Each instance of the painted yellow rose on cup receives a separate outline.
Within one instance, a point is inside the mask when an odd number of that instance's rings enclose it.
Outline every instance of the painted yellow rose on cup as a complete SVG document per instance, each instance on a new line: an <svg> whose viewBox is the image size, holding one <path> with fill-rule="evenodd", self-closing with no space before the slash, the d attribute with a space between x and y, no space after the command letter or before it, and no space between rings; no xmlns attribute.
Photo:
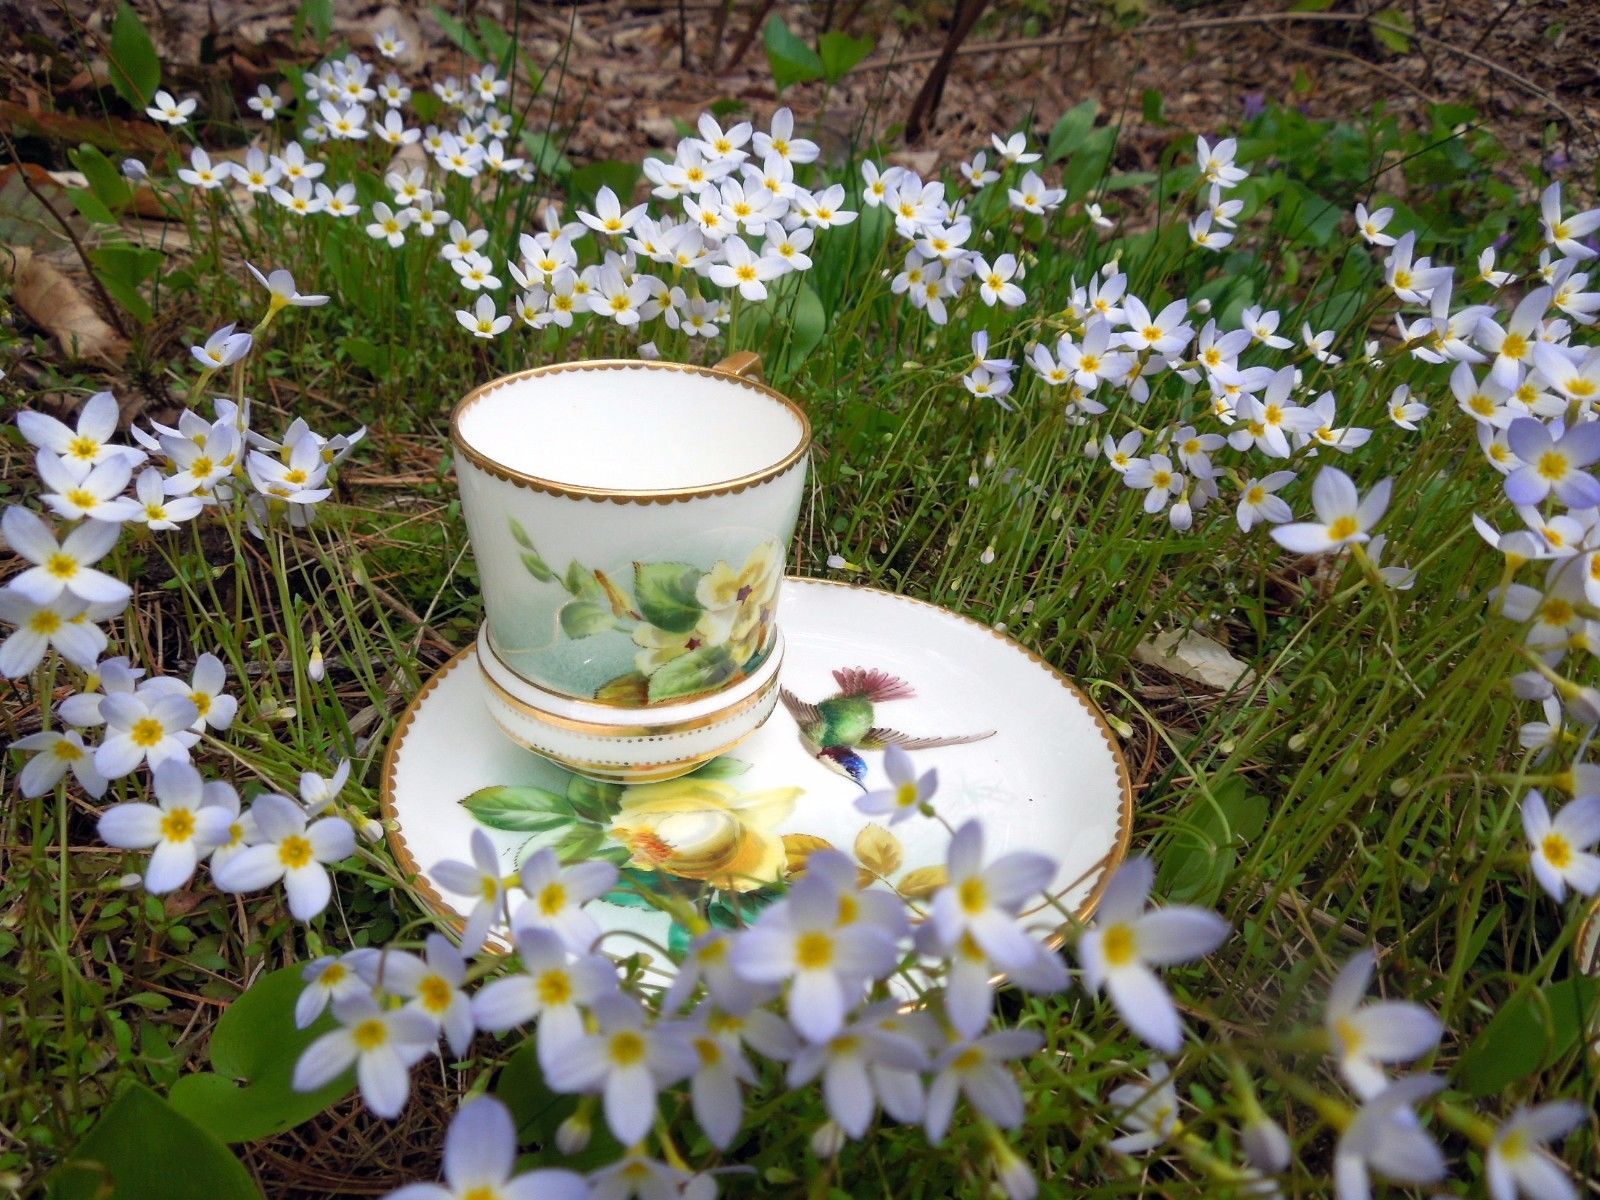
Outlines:
<svg viewBox="0 0 1600 1200"><path fill-rule="evenodd" d="M802 788L788 787L745 793L726 780L688 777L624 789L619 799L620 811L613 817L607 833L630 852L630 866L705 881L724 891L746 892L783 880L788 856L777 828L792 815Z"/></svg>

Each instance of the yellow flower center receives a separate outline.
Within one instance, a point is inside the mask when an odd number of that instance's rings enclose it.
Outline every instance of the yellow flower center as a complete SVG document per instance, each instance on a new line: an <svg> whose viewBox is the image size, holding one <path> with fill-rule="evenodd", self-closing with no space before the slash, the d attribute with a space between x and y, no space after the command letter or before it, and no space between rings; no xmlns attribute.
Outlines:
<svg viewBox="0 0 1600 1200"><path fill-rule="evenodd" d="M992 289L997 291L1003 288L1005 281L1003 277L997 273L991 272L986 279L988 286Z"/></svg>
<svg viewBox="0 0 1600 1200"><path fill-rule="evenodd" d="M986 885L981 878L974 876L963 880L956 891L962 910L970 915L975 915L984 911L989 905Z"/></svg>
<svg viewBox="0 0 1600 1200"><path fill-rule="evenodd" d="M489 1185L478 1185L468 1189L462 1195L462 1200L501 1200L502 1194L499 1190Z"/></svg>
<svg viewBox="0 0 1600 1200"><path fill-rule="evenodd" d="M541 973L537 981L536 992L541 1004L548 1007L565 1005L571 1002L573 991L571 979L568 973L560 968Z"/></svg>
<svg viewBox="0 0 1600 1200"><path fill-rule="evenodd" d="M384 1045L388 1040L388 1029L384 1022L376 1018L368 1018L357 1024L352 1030L351 1036L360 1051L371 1052Z"/></svg>
<svg viewBox="0 0 1600 1200"><path fill-rule="evenodd" d="M846 926L852 924L860 917L860 904L856 897L847 893L842 893L839 897L837 923L841 926Z"/></svg>
<svg viewBox="0 0 1600 1200"><path fill-rule="evenodd" d="M568 896L565 886L557 880L545 886L538 895L538 904L540 912L547 917L555 916L565 908L568 902Z"/></svg>
<svg viewBox="0 0 1600 1200"><path fill-rule="evenodd" d="M647 1048L643 1037L637 1031L626 1029L612 1035L608 1043L608 1055L612 1063L618 1066L627 1067L636 1065L645 1059Z"/></svg>
<svg viewBox="0 0 1600 1200"><path fill-rule="evenodd" d="M213 701L209 693L201 691L191 691L190 698L195 705L199 716L204 717L211 709Z"/></svg>
<svg viewBox="0 0 1600 1200"><path fill-rule="evenodd" d="M1599 388L1593 380L1584 378L1570 380L1567 387L1568 394L1575 398L1588 398L1595 395Z"/></svg>
<svg viewBox="0 0 1600 1200"><path fill-rule="evenodd" d="M1556 481L1565 477L1569 469L1568 458L1560 452L1552 449L1544 452L1540 456L1536 468L1539 475L1547 480Z"/></svg>
<svg viewBox="0 0 1600 1200"><path fill-rule="evenodd" d="M1102 953L1107 964L1113 967L1124 967L1135 961L1137 950L1137 940L1135 932L1131 925L1124 923L1111 924L1105 931L1102 940Z"/></svg>
<svg viewBox="0 0 1600 1200"><path fill-rule="evenodd" d="M423 1007L433 1013L441 1013L450 1007L453 996L451 985L442 977L436 974L424 976L419 985L418 994Z"/></svg>
<svg viewBox="0 0 1600 1200"><path fill-rule="evenodd" d="M191 475L197 478L205 477L213 472L215 465L210 458L202 455L193 460L189 469Z"/></svg>
<svg viewBox="0 0 1600 1200"><path fill-rule="evenodd" d="M1357 1054L1365 1039L1359 1027L1348 1017L1340 1017L1333 1024L1333 1030L1345 1055Z"/></svg>
<svg viewBox="0 0 1600 1200"><path fill-rule="evenodd" d="M721 1045L713 1038L699 1038L695 1040L694 1045L703 1066L710 1067L718 1065L722 1061L723 1053Z"/></svg>
<svg viewBox="0 0 1600 1200"><path fill-rule="evenodd" d="M796 942L795 955L798 966L805 970L818 970L825 969L832 963L834 956L834 948L833 939L826 933L819 931L809 931L800 935Z"/></svg>
<svg viewBox="0 0 1600 1200"><path fill-rule="evenodd" d="M1524 1157L1530 1152L1530 1139L1525 1129L1517 1127L1500 1139L1498 1149L1502 1158L1506 1160L1516 1160Z"/></svg>
<svg viewBox="0 0 1600 1200"><path fill-rule="evenodd" d="M1152 483L1155 488L1169 488L1173 480L1171 472L1163 470L1158 470L1152 473Z"/></svg>
<svg viewBox="0 0 1600 1200"><path fill-rule="evenodd" d="M1516 333L1509 333L1503 341L1500 353L1506 357L1514 359L1521 359L1528 353L1529 345L1525 337Z"/></svg>
<svg viewBox="0 0 1600 1200"><path fill-rule="evenodd" d="M56 758L68 762L74 762L85 757L85 749L64 738L59 738L52 748L52 752Z"/></svg>
<svg viewBox="0 0 1600 1200"><path fill-rule="evenodd" d="M1492 416L1495 410L1494 401L1486 395L1481 393L1476 393L1468 400L1468 406L1476 415L1486 417Z"/></svg>
<svg viewBox="0 0 1600 1200"><path fill-rule="evenodd" d="M29 621L29 629L36 634L47 637L59 630L63 623L61 616L55 611L51 609L40 609Z"/></svg>
<svg viewBox="0 0 1600 1200"><path fill-rule="evenodd" d="M1079 369L1085 372L1092 373L1097 372L1101 364L1099 357L1092 355L1081 355L1079 362Z"/></svg>
<svg viewBox="0 0 1600 1200"><path fill-rule="evenodd" d="M1574 611L1570 602L1560 597L1549 597L1541 605L1539 611L1540 619L1550 625L1564 625L1570 623L1574 616Z"/></svg>
<svg viewBox="0 0 1600 1200"><path fill-rule="evenodd" d="M897 787L895 794L895 804L901 808L908 808L918 804L918 791L915 781L908 780Z"/></svg>
<svg viewBox="0 0 1600 1200"><path fill-rule="evenodd" d="M1359 524L1355 516L1347 514L1339 517L1329 524L1328 529L1329 537L1337 542L1351 537L1359 532Z"/></svg>
<svg viewBox="0 0 1600 1200"><path fill-rule="evenodd" d="M964 1072L973 1070L983 1065L985 1061L985 1056L983 1051L975 1046L970 1046L957 1055L950 1065L956 1072Z"/></svg>
<svg viewBox="0 0 1600 1200"><path fill-rule="evenodd" d="M1264 500L1267 494L1262 486L1256 485L1248 490L1246 494L1246 502L1251 505L1260 505Z"/></svg>
<svg viewBox="0 0 1600 1200"><path fill-rule="evenodd" d="M82 488L75 488L67 491L64 498L71 504L82 509L92 509L98 504L99 498L94 493Z"/></svg>
<svg viewBox="0 0 1600 1200"><path fill-rule="evenodd" d="M163 839L170 842L179 843L186 842L194 833L195 821L192 811L183 807L169 812L161 819L160 828Z"/></svg>
<svg viewBox="0 0 1600 1200"><path fill-rule="evenodd" d="M167 519L167 512L165 506L159 503L150 503L145 506L146 518L151 521L160 521Z"/></svg>
<svg viewBox="0 0 1600 1200"><path fill-rule="evenodd" d="M313 849L310 843L305 837L298 835L290 835L279 844L279 861L288 869L299 869L309 864L313 857Z"/></svg>
<svg viewBox="0 0 1600 1200"><path fill-rule="evenodd" d="M1413 278L1412 273L1408 270L1402 269L1395 272L1394 281L1394 287L1401 289L1408 289L1411 287Z"/></svg>
<svg viewBox="0 0 1600 1200"><path fill-rule="evenodd" d="M741 282L749 282L756 281L758 277L758 272L752 264L745 264L735 268L735 273Z"/></svg>
<svg viewBox="0 0 1600 1200"><path fill-rule="evenodd" d="M329 965L320 976L319 983L326 988L332 988L344 980L348 974L348 969L341 963L336 962Z"/></svg>
<svg viewBox="0 0 1600 1200"><path fill-rule="evenodd" d="M100 449L100 444L97 440L82 435L73 438L68 444L67 453L69 457L87 460L95 457Z"/></svg>
<svg viewBox="0 0 1600 1200"><path fill-rule="evenodd" d="M1153 325L1147 325L1141 332L1142 337L1146 340L1151 341L1159 340L1163 335L1161 328Z"/></svg>
<svg viewBox="0 0 1600 1200"><path fill-rule="evenodd" d="M1541 852L1552 867L1559 871L1571 865L1574 855L1570 841L1560 833L1552 831L1546 834L1540 845Z"/></svg>
<svg viewBox="0 0 1600 1200"><path fill-rule="evenodd" d="M130 737L134 744L147 750L159 744L165 735L164 727L160 721L152 717L144 717L136 721L130 729Z"/></svg>
<svg viewBox="0 0 1600 1200"><path fill-rule="evenodd" d="M44 564L47 572L58 579L70 579L77 573L79 565L75 558L63 552L58 551L50 555Z"/></svg>

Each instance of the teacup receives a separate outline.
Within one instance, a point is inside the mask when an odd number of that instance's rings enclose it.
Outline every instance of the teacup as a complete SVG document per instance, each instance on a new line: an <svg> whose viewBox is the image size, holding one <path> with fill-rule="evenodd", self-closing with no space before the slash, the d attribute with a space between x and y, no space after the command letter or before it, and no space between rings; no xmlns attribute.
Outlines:
<svg viewBox="0 0 1600 1200"><path fill-rule="evenodd" d="M777 599L804 484L811 429L804 412L761 380L759 358L743 352L711 368L655 361L586 361L534 368L482 385L459 402L450 421L464 515L481 582L487 618L478 647L492 713L509 736L583 774L614 779L666 778L689 771L758 728L776 701ZM689 728L717 730L719 739L677 737ZM572 733L582 733L582 753L573 752Z"/></svg>

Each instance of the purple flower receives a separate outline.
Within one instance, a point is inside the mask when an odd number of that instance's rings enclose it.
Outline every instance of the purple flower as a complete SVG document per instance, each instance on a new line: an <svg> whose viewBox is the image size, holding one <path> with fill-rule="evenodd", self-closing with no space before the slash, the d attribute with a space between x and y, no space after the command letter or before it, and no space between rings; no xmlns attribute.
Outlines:
<svg viewBox="0 0 1600 1200"><path fill-rule="evenodd" d="M1248 121L1260 116L1266 111L1265 94L1261 91L1246 92L1240 99L1243 118Z"/></svg>

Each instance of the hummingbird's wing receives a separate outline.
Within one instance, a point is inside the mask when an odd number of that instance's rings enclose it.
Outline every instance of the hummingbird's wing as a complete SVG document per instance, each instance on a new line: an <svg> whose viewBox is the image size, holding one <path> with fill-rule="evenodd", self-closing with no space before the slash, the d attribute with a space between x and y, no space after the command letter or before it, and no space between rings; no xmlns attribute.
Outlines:
<svg viewBox="0 0 1600 1200"><path fill-rule="evenodd" d="M819 747L814 735L823 722L816 706L801 700L786 688L780 688L780 697L785 707L797 723L801 738L810 752L815 754Z"/></svg>
<svg viewBox="0 0 1600 1200"><path fill-rule="evenodd" d="M995 730L970 735L951 737L914 737L894 729L874 726L858 744L862 749L877 750L893 745L907 751L928 749L977 742L994 736Z"/></svg>

